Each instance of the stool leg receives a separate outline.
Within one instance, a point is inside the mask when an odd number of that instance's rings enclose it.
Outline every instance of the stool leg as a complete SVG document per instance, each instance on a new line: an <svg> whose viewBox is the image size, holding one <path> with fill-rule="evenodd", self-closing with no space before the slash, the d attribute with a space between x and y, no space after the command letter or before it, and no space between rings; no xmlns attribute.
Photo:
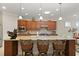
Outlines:
<svg viewBox="0 0 79 59"><path fill-rule="evenodd" d="M25 51L25 57L27 53Z"/></svg>
<svg viewBox="0 0 79 59"><path fill-rule="evenodd" d="M47 53L45 53L45 56L47 56Z"/></svg>
<svg viewBox="0 0 79 59"><path fill-rule="evenodd" d="M33 53L31 53L32 55L33 57Z"/></svg>

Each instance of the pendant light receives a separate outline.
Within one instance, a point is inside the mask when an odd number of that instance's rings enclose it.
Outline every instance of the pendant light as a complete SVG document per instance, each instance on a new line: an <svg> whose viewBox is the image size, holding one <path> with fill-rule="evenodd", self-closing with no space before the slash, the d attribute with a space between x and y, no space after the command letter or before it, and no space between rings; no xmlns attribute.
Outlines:
<svg viewBox="0 0 79 59"><path fill-rule="evenodd" d="M21 11L22 6L20 2L20 6L19 9L20 7L19 11L20 9L19 14L19 19L23 19L22 14L22 9Z"/></svg>
<svg viewBox="0 0 79 59"><path fill-rule="evenodd" d="M40 20L44 19L42 18L44 17L40 16Z"/></svg>
<svg viewBox="0 0 79 59"><path fill-rule="evenodd" d="M43 20L42 11L42 6L40 2L40 8L39 9L41 14L39 19L42 20Z"/></svg>
<svg viewBox="0 0 79 59"><path fill-rule="evenodd" d="M19 16L19 19L23 19L23 17L21 16Z"/></svg>
<svg viewBox="0 0 79 59"><path fill-rule="evenodd" d="M59 19L57 20L62 20L63 19L61 15L61 7L62 3L59 3L59 9L60 7L59 15Z"/></svg>

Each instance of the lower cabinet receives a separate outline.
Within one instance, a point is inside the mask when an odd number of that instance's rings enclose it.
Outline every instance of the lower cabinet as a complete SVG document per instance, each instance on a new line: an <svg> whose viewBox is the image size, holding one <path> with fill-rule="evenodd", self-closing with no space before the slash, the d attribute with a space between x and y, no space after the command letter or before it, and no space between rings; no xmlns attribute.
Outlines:
<svg viewBox="0 0 79 59"><path fill-rule="evenodd" d="M75 45L76 43L75 42L77 41L73 40L67 40L66 45L65 55L68 56L75 56L76 51L75 53L76 50L75 47L76 49Z"/></svg>
<svg viewBox="0 0 79 59"><path fill-rule="evenodd" d="M5 40L4 43L4 55L7 56L14 56L18 55L18 41Z"/></svg>

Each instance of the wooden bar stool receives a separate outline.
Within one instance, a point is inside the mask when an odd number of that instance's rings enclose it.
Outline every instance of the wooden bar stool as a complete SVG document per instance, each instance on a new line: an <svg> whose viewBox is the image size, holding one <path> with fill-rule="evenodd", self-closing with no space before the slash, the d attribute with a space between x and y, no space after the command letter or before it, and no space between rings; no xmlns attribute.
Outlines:
<svg viewBox="0 0 79 59"><path fill-rule="evenodd" d="M46 56L47 55L48 47L49 49L49 44L48 40L37 40L37 46L39 53L39 57L41 55L42 56Z"/></svg>
<svg viewBox="0 0 79 59"><path fill-rule="evenodd" d="M25 53L25 55L30 56L28 55L33 55L32 51L33 53L32 48L33 50L33 44L31 40L20 40L21 47L22 51L22 56L24 51Z"/></svg>
<svg viewBox="0 0 79 59"><path fill-rule="evenodd" d="M53 47L53 55L60 56L66 55L65 54L65 49L66 41L64 40L57 40L52 43Z"/></svg>

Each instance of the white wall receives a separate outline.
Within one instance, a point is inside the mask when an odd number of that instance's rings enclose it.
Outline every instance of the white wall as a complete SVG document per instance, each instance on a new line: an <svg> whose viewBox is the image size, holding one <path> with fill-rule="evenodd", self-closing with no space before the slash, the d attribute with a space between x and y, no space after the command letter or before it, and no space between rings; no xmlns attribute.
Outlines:
<svg viewBox="0 0 79 59"><path fill-rule="evenodd" d="M6 12L3 12L3 39L6 39L10 37L7 35L7 31L12 31L17 28L17 22L18 18L17 15Z"/></svg>
<svg viewBox="0 0 79 59"><path fill-rule="evenodd" d="M2 23L2 13L0 11L0 38L2 41L3 35L2 32L3 34Z"/></svg>

